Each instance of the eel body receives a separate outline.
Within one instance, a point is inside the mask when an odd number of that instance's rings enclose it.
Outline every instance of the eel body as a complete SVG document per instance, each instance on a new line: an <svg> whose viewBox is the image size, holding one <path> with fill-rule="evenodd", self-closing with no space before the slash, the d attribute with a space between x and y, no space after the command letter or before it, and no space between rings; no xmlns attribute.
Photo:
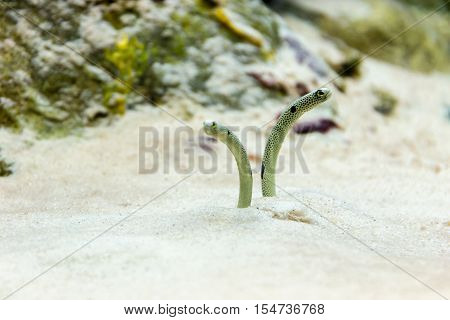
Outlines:
<svg viewBox="0 0 450 320"><path fill-rule="evenodd" d="M225 144L232 153L236 161L239 173L239 178L240 182L239 193L238 208L244 208L249 207L251 203L253 182L251 169L246 150L236 135L230 131L227 127L221 125L214 121L205 121L203 124L203 128L205 133L216 138Z"/></svg>
<svg viewBox="0 0 450 320"><path fill-rule="evenodd" d="M276 196L275 179L275 172L277 160L282 144L287 134L293 125L299 118L303 114L325 101L331 96L331 91L325 87L311 92L299 98L289 105L281 114L276 124L270 134L265 149L263 157L261 173L262 185L262 193L264 197L269 197Z"/></svg>

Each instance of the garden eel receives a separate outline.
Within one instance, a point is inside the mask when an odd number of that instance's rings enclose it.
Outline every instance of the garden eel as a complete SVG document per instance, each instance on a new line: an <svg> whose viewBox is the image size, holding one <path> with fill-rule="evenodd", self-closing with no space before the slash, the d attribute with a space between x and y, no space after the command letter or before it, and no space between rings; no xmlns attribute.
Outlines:
<svg viewBox="0 0 450 320"><path fill-rule="evenodd" d="M240 183L239 193L238 208L245 208L250 206L252 195L252 183L253 185L252 172L246 151L236 135L231 132L228 128L219 124L214 121L205 121L203 124L203 128L205 133L216 138L226 144L228 148L232 153L235 158L238 167Z"/></svg>
<svg viewBox="0 0 450 320"><path fill-rule="evenodd" d="M296 100L286 109L282 112L276 124L270 134L265 149L262 164L261 174L262 184L262 193L264 197L269 197L276 196L275 179L275 172L278 155L285 137L293 125L301 115L327 100L331 95L331 91L326 88L321 88L305 95Z"/></svg>

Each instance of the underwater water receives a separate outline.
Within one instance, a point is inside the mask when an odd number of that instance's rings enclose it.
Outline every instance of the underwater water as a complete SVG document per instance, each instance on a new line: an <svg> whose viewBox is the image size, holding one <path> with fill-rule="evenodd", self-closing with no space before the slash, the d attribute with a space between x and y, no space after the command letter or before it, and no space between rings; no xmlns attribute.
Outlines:
<svg viewBox="0 0 450 320"><path fill-rule="evenodd" d="M450 296L449 261L450 115L449 9L447 1L393 0L344 0L222 1L188 0L175 1L27 0L0 2L0 260L0 297L24 299L433 299Z"/></svg>

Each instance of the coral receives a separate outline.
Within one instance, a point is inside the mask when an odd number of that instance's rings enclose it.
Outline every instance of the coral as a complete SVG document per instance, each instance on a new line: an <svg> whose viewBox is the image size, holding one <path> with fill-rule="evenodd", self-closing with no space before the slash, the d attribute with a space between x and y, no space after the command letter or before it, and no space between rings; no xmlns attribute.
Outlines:
<svg viewBox="0 0 450 320"><path fill-rule="evenodd" d="M217 19L233 32L240 37L249 42L259 47L263 47L264 43L264 39L260 33L248 26L247 26L239 21L239 17L231 11L223 7L219 7L214 9L214 14Z"/></svg>
<svg viewBox="0 0 450 320"><path fill-rule="evenodd" d="M148 105L149 99L154 102L187 101L182 106L178 104L177 113L189 117L193 116L191 105L216 106L224 108L242 108L271 103L282 98L282 94L264 86L245 74L250 71L268 74L286 64L286 59L294 63L280 38L280 19L258 0L182 0L178 1L118 0L26 0L8 2L9 7L20 10L20 15L2 6L0 15L0 126L16 129L31 127L44 137L64 136L81 127L97 123L99 119L124 113L135 105ZM309 64L298 64L300 72L289 70L293 74L302 74L301 82L310 85L316 76L307 69L316 69L322 60L308 53ZM301 79L289 79L293 92L297 92L295 85ZM277 77L282 80L286 74L283 70ZM265 60L272 57L270 64Z"/></svg>
<svg viewBox="0 0 450 320"><path fill-rule="evenodd" d="M248 42L260 48L264 56L267 58L271 57L274 52L281 42L278 23L276 19L266 7L262 6L256 1L252 0L248 1L237 0L225 1L213 8L213 16L233 33Z"/></svg>
<svg viewBox="0 0 450 320"><path fill-rule="evenodd" d="M144 45L135 37L129 38L128 35L124 34L118 40L114 48L106 51L105 55L106 61L110 62L115 68L118 78L111 83L108 83L105 88L104 99L104 105L114 113L122 114L125 113L127 98L132 89L145 71L149 55Z"/></svg>

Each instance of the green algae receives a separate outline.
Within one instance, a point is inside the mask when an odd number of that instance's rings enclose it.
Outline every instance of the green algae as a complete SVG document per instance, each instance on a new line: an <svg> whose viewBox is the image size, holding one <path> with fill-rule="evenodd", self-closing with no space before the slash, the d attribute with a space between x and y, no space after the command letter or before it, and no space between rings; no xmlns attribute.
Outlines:
<svg viewBox="0 0 450 320"><path fill-rule="evenodd" d="M21 118L27 113L29 109L33 107L33 102L28 99L24 93L27 85L27 80L21 78L29 72L29 55L21 48L15 44L13 40L9 39L9 41L3 41L3 45L0 49L0 122L0 127L5 127L16 130L21 129ZM7 42L11 43L6 46Z"/></svg>
<svg viewBox="0 0 450 320"><path fill-rule="evenodd" d="M12 168L13 164L1 158L1 155L0 158L0 177L5 177L11 175L13 172Z"/></svg>
<svg viewBox="0 0 450 320"><path fill-rule="evenodd" d="M9 110L8 110L1 105L0 106L0 128L3 127L4 127L17 130L21 127L20 126L17 120Z"/></svg>
<svg viewBox="0 0 450 320"><path fill-rule="evenodd" d="M11 175L13 172L11 168L12 168L12 164L7 162L4 160L0 159L0 177L3 177Z"/></svg>
<svg viewBox="0 0 450 320"><path fill-rule="evenodd" d="M36 49L32 46L25 43L17 33L14 26L15 20L8 16L5 11L0 11L0 24L5 27L0 30L0 127L5 127L15 131L19 131L26 126L36 131L38 137L60 137L71 133L73 129L81 126L85 123L81 120L81 113L84 109L84 103L80 101L80 97L87 87L95 85L84 75L83 68L72 68L61 65L53 65L48 72L42 76L38 65L33 65L32 61L37 55ZM34 22L43 20L39 15L42 11L31 6L29 9ZM60 36L70 38L70 34L62 33Z"/></svg>

